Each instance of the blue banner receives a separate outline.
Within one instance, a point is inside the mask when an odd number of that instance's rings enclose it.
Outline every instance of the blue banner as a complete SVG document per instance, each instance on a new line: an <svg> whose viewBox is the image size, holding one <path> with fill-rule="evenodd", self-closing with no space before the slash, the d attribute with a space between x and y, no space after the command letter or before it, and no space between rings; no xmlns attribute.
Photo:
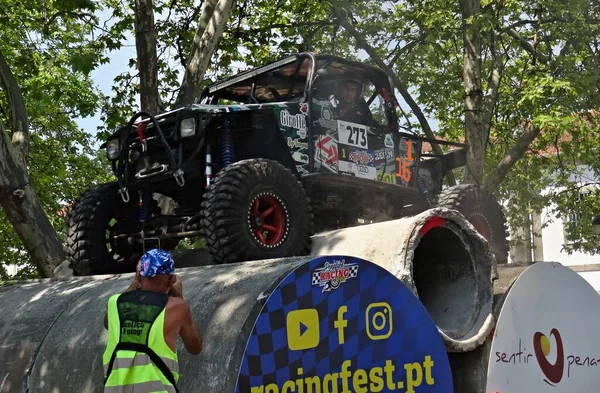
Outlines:
<svg viewBox="0 0 600 393"><path fill-rule="evenodd" d="M236 393L333 393L368 392L453 393L451 372L445 347L435 324L423 305L402 282L386 270L365 260L343 256L328 256L317 258L299 267L287 276L270 295L261 311L248 341L237 382Z"/></svg>

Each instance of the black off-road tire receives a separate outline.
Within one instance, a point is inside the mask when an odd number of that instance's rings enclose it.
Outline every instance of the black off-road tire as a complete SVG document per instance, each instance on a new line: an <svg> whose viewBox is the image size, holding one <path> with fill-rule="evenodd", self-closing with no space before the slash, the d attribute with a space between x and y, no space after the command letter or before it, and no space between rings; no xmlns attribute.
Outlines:
<svg viewBox="0 0 600 393"><path fill-rule="evenodd" d="M109 183L92 187L84 192L74 203L67 216L67 233L65 249L75 276L83 276L99 274L114 274L134 271L137 263L142 254L140 246L133 245L122 255L116 254L107 246L107 233L111 220L116 219L116 224L123 228L123 225L132 226L136 225L136 206L132 200L126 205L122 200L121 196L117 193L118 187L116 183Z"/></svg>
<svg viewBox="0 0 600 393"><path fill-rule="evenodd" d="M313 219L308 198L302 185L291 171L275 161L264 159L249 159L234 163L219 172L204 195L202 206L202 230L213 261L217 263L230 263L253 260L307 255L310 251L313 231ZM271 202L275 210L264 218L264 225L275 226L282 229L271 237L271 231L261 240L256 233L263 234L263 224L257 223L257 216L268 211ZM273 224L271 213L277 215L280 225Z"/></svg>
<svg viewBox="0 0 600 393"><path fill-rule="evenodd" d="M508 261L509 247L508 242L508 227L506 219L502 209L495 197L476 185L472 184L460 184L446 189L439 193L435 202L435 206L444 207L459 211L478 231L488 242L492 251L495 256L497 264L506 264Z"/></svg>

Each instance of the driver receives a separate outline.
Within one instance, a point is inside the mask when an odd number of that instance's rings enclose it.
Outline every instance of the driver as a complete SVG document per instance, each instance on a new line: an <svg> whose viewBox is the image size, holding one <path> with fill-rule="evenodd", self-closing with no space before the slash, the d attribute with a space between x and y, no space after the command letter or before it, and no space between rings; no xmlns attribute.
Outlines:
<svg viewBox="0 0 600 393"><path fill-rule="evenodd" d="M338 106L338 119L341 120L366 125L371 125L373 120L369 110L362 99L363 87L363 83L355 78L350 77L348 78L342 79L337 82L335 96Z"/></svg>

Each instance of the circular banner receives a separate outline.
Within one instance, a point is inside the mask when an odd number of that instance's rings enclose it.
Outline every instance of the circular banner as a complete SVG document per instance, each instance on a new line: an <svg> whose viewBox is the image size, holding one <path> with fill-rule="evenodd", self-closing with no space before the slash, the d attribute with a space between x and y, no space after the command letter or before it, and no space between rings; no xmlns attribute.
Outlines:
<svg viewBox="0 0 600 393"><path fill-rule="evenodd" d="M236 393L325 393L376 392L441 393L452 392L452 378L446 350L436 326L424 306L402 282L386 270L365 260L343 256L329 256L317 258L299 267L287 276L270 295L262 309L249 338L237 382Z"/></svg>
<svg viewBox="0 0 600 393"><path fill-rule="evenodd" d="M600 384L600 341L597 334L600 324L600 296L579 274L557 263L541 262L526 269L514 283L507 296L498 319L489 360L486 393L539 393L544 392L565 393L598 391Z"/></svg>

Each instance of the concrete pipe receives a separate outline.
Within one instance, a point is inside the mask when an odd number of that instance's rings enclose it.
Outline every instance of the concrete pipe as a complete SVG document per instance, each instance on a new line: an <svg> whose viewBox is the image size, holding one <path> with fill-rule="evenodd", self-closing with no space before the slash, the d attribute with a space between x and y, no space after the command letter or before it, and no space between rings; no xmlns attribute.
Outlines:
<svg viewBox="0 0 600 393"><path fill-rule="evenodd" d="M443 208L429 209L418 215L386 222L326 232L313 237L312 255L330 255L341 254L354 256L374 262L396 275L423 303L436 323L446 345L449 352L465 352L473 350L483 343L493 327L492 307L493 297L493 281L497 275L495 259L484 239L461 214L455 211Z"/></svg>
<svg viewBox="0 0 600 393"><path fill-rule="evenodd" d="M128 288L133 276L129 274L121 276L100 276L72 279L65 281L44 280L22 283L0 288L0 393L91 393L101 392L103 379L102 358L106 337L103 321L107 301L112 294L119 293ZM232 265L210 266L199 268L180 269L177 273L182 277L184 294L205 337L205 346L199 358L192 359L180 345L181 390L189 392L233 392L237 369L253 324L261 308L260 300L284 277L293 269L312 258L303 257L280 260L261 261Z"/></svg>
<svg viewBox="0 0 600 393"><path fill-rule="evenodd" d="M445 393L452 393L452 375L444 343L432 318L410 289L388 271L373 263L352 257L329 256L316 258L309 257L183 269L178 272L182 277L184 294L204 335L204 348L199 356L190 357L179 342L179 387L182 392L277 393L287 391L324 391L361 390L381 391L384 385L390 390L399 390ZM0 289L1 324L2 344L0 348L0 391L36 393L101 393L103 378L102 355L106 339L103 320L107 299L112 294L122 292L132 280L132 274L120 277L99 277L20 284Z"/></svg>

